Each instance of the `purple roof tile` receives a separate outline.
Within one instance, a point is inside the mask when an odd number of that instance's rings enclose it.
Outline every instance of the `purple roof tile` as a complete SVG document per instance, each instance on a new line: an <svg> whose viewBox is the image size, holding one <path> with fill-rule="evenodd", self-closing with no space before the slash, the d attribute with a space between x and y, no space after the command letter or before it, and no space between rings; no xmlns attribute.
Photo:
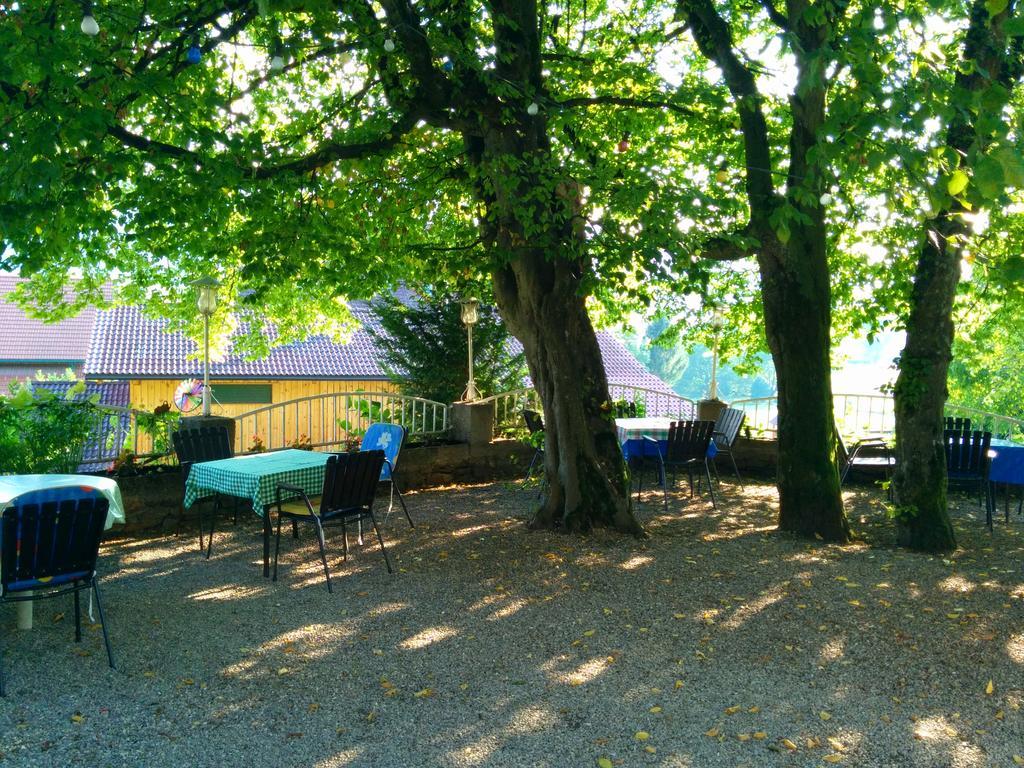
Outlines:
<svg viewBox="0 0 1024 768"><path fill-rule="evenodd" d="M0 360L9 362L26 361L37 363L52 361L63 363L81 362L85 359L97 310L90 308L86 309L74 317L55 323L45 323L41 320L27 317L22 309L12 302L7 301L7 294L25 279L10 275L0 275Z"/></svg>
<svg viewBox="0 0 1024 768"><path fill-rule="evenodd" d="M197 344L182 333L166 331L167 321L148 318L136 307L121 307L98 312L95 329L83 373L91 378L172 378L202 375L202 360L197 356ZM251 361L230 353L221 361L211 361L210 375L221 378L380 379L386 377L379 364L372 339L364 327L357 330L347 344L336 343L324 336L315 336L304 341L273 348L266 358ZM354 313L365 326L373 321L357 306Z"/></svg>

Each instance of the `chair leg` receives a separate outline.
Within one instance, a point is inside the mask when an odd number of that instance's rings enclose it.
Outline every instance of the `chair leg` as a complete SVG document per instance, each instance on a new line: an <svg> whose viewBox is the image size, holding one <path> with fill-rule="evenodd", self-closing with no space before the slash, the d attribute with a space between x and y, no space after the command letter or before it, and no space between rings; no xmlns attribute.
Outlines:
<svg viewBox="0 0 1024 768"><path fill-rule="evenodd" d="M216 521L216 514L218 509L216 506L211 518L211 524L207 544L206 559L209 560L211 555L213 539Z"/></svg>
<svg viewBox="0 0 1024 768"><path fill-rule="evenodd" d="M394 493L397 494L398 499L411 528L415 527L407 508L400 490L393 478L392 480L392 488Z"/></svg>
<svg viewBox="0 0 1024 768"><path fill-rule="evenodd" d="M728 453L736 475L737 480L742 488L745 488L737 466L733 453L732 453L731 448Z"/></svg>
<svg viewBox="0 0 1024 768"><path fill-rule="evenodd" d="M280 544L282 519L280 513L278 516L276 534L275 552L274 553L272 581L277 581L278 563L278 559Z"/></svg>
<svg viewBox="0 0 1024 768"><path fill-rule="evenodd" d="M329 568L326 557L324 533L323 528L319 520L315 520L317 527L317 533L322 563L324 568L326 581L329 594L333 592L329 572Z"/></svg>
<svg viewBox="0 0 1024 768"><path fill-rule="evenodd" d="M380 531L376 520L371 510L370 515L371 522L379 542L386 561L386 566L389 573L394 573L393 568Z"/></svg>
<svg viewBox="0 0 1024 768"><path fill-rule="evenodd" d="M3 645L0 641L0 693L0 698L6 697L5 682L3 667ZM4 633L0 633L0 640L1 642Z"/></svg>
<svg viewBox="0 0 1024 768"><path fill-rule="evenodd" d="M343 561L347 563L348 551L347 530L347 526L343 517L341 520L341 525L343 537Z"/></svg>
<svg viewBox="0 0 1024 768"><path fill-rule="evenodd" d="M711 480L711 475L707 460L705 457L704 463L705 473L707 477L709 486L709 491L714 509L717 511L717 504L716 502L714 486Z"/></svg>
<svg viewBox="0 0 1024 768"><path fill-rule="evenodd" d="M203 505L202 500L198 500L195 505L198 512L199 538L200 548L200 552L203 552L205 548L204 543L204 528Z"/></svg>
<svg viewBox="0 0 1024 768"><path fill-rule="evenodd" d="M95 598L97 610L108 658L108 662L111 669L116 669L115 665L104 614L98 584L98 578L94 577L92 581L92 586Z"/></svg>
<svg viewBox="0 0 1024 768"><path fill-rule="evenodd" d="M77 580L75 583L76 588L74 592L74 604L75 626L75 643L81 643L81 619L80 596L80 591L77 587Z"/></svg>
<svg viewBox="0 0 1024 768"><path fill-rule="evenodd" d="M297 520L292 519L292 529L293 539L298 539L298 529Z"/></svg>

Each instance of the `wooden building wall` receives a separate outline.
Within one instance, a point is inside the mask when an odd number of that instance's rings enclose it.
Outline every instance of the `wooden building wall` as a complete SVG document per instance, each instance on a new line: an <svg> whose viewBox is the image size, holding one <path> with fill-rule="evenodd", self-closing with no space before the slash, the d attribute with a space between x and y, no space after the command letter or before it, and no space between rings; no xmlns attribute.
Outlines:
<svg viewBox="0 0 1024 768"><path fill-rule="evenodd" d="M257 417L247 419L240 425L236 439L236 451L246 451L252 443L254 436L258 434L267 447L279 447L304 436L311 438L315 444L333 442L343 435L344 427L339 425L339 420L355 424L359 415L344 410L344 399L338 400L331 398L281 409L274 409ZM246 380L218 379L213 384L269 384L272 388L272 405L319 395L348 392L397 392L397 387L385 380ZM130 403L133 408L150 411L164 402L173 403L174 392L180 383L180 379L168 380L131 380L130 385ZM211 410L214 415L236 418L241 414L267 407L267 403L239 403L221 404L214 402ZM199 415L197 411L189 415Z"/></svg>

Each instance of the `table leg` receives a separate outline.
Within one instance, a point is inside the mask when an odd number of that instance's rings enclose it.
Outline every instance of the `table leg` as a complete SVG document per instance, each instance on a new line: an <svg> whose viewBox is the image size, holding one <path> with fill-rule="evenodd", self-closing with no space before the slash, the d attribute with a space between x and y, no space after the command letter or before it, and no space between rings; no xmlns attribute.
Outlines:
<svg viewBox="0 0 1024 768"><path fill-rule="evenodd" d="M33 601L25 601L17 603L17 628L23 630L31 630L33 626ZM25 596L31 596L32 592L25 592Z"/></svg>
<svg viewBox="0 0 1024 768"><path fill-rule="evenodd" d="M271 531L270 510L265 507L263 517L263 574L264 578L269 578L270 574L269 561L270 539Z"/></svg>

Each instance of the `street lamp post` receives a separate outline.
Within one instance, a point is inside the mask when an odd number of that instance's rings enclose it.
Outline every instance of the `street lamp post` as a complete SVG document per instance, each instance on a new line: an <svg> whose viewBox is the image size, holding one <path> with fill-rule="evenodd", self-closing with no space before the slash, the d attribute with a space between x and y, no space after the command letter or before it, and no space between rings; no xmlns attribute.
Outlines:
<svg viewBox="0 0 1024 768"><path fill-rule="evenodd" d="M463 395L463 401L472 402L478 399L480 395L475 385L473 361L473 326L478 322L479 316L478 311L479 301L475 298L466 298L461 301L461 320L467 326L468 348L468 381L466 389Z"/></svg>
<svg viewBox="0 0 1024 768"><path fill-rule="evenodd" d="M711 324L714 330L714 335L712 355L712 367L710 385L709 400L717 400L717 376L718 354L719 334L724 324L724 319L720 313L716 311L711 321Z"/></svg>
<svg viewBox="0 0 1024 768"><path fill-rule="evenodd" d="M198 288L198 308L204 319L204 366L202 410L203 417L211 416L209 373L209 321L217 306L217 291L219 284L213 277L204 277L192 283Z"/></svg>

